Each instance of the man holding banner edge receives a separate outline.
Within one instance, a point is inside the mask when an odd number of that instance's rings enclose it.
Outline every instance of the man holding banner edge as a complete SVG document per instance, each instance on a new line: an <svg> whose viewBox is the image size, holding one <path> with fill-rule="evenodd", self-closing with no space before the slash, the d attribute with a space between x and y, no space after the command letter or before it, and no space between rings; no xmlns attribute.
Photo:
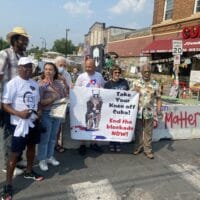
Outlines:
<svg viewBox="0 0 200 200"><path fill-rule="evenodd" d="M75 86L92 87L97 88L101 88L104 86L105 82L102 75L98 72L95 71L95 63L93 59L90 58L86 60L85 65L85 72L81 74L80 74L75 83ZM80 146L79 150L79 154L83 156L86 154L86 146L83 142ZM91 143L90 148L96 151L102 152L100 151L102 151L100 147L96 144L98 143Z"/></svg>
<svg viewBox="0 0 200 200"><path fill-rule="evenodd" d="M135 138L135 149L133 152L134 155L138 155L140 153L144 151L145 156L150 159L154 159L154 156L152 148L152 143L153 125L155 112L154 111L154 103L156 98L156 115L162 115L161 110L161 92L159 84L155 81L156 80L151 79L151 68L148 64L144 64L141 68L142 78L134 82L133 81L133 86L132 90L133 90L137 91L140 95L139 100L138 110L136 123Z"/></svg>

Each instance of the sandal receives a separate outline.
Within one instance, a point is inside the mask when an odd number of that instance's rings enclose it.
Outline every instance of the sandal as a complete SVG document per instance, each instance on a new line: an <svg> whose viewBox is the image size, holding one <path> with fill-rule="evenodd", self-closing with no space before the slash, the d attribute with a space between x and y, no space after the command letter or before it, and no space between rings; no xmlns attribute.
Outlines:
<svg viewBox="0 0 200 200"><path fill-rule="evenodd" d="M114 152L115 150L114 145L109 145L109 148L111 152Z"/></svg>
<svg viewBox="0 0 200 200"><path fill-rule="evenodd" d="M116 152L121 152L121 146L120 145L116 145Z"/></svg>
<svg viewBox="0 0 200 200"><path fill-rule="evenodd" d="M60 153L63 153L65 150L65 148L59 145L58 144L55 148L56 151Z"/></svg>

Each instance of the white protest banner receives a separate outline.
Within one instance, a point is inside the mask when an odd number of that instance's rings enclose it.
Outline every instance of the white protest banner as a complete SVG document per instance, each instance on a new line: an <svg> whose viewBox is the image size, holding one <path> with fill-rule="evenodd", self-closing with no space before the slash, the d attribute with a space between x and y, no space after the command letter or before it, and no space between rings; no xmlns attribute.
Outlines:
<svg viewBox="0 0 200 200"><path fill-rule="evenodd" d="M133 91L111 90L99 88L74 87L70 92L70 121L71 135L72 139L79 140L88 140L128 142L132 141L135 128L136 117L138 105L139 94Z"/></svg>

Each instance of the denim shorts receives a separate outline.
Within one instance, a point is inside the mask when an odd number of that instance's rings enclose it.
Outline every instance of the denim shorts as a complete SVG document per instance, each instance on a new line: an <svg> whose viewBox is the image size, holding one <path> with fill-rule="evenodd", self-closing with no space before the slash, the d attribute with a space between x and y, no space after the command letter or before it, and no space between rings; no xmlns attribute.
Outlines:
<svg viewBox="0 0 200 200"><path fill-rule="evenodd" d="M29 133L24 137L15 137L13 134L12 138L11 147L11 151L14 152L20 153L24 150L27 145L31 145L38 144L40 141L40 134L36 131L35 127L33 128L29 128ZM12 125L10 127L12 133L14 134L14 129L15 131L16 126Z"/></svg>

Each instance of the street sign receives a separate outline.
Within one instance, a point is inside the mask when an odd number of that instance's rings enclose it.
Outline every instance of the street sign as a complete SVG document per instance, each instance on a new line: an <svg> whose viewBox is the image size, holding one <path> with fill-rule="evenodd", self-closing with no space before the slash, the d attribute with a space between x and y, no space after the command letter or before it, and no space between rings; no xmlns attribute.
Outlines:
<svg viewBox="0 0 200 200"><path fill-rule="evenodd" d="M172 40L172 54L175 55L181 55L183 52L183 47L182 40Z"/></svg>

